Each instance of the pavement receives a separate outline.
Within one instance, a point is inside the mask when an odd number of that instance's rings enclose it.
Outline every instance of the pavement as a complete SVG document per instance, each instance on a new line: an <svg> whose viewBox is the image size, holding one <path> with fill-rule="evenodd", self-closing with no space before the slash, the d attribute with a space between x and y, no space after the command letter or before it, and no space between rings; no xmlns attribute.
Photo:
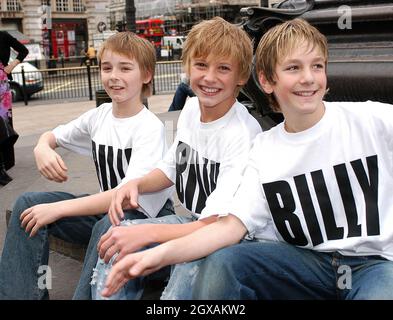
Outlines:
<svg viewBox="0 0 393 320"><path fill-rule="evenodd" d="M58 152L62 157L68 167L69 179L64 183L51 182L42 177L37 171L33 153L33 149L40 135L44 132L52 129L58 125L70 121L90 109L96 107L96 101L80 100L71 101L31 101L28 106L18 102L13 107L13 123L15 130L19 133L19 138L15 145L15 156L16 162L14 167L7 171L14 180L5 186L0 186L0 254L2 250L6 233L6 226L5 211L12 208L17 197L24 192L33 191L64 191L76 194L89 193L95 193L99 191L94 165L90 158L78 155L59 147ZM82 263L73 259L51 251L49 262L52 272L52 288L49 292L51 299L64 300L71 299L75 288L79 279ZM166 112L172 100L173 94L167 95L156 95L149 98L148 103L149 109L156 114L165 124L168 143L172 143L179 112ZM176 200L175 206L176 212L181 214L185 211Z"/></svg>

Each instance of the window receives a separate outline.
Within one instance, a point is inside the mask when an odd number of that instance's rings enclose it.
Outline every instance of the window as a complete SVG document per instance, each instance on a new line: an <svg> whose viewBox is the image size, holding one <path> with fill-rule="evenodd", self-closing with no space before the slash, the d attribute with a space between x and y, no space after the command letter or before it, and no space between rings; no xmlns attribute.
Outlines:
<svg viewBox="0 0 393 320"><path fill-rule="evenodd" d="M61 12L65 12L69 11L68 8L68 0L56 0L56 11Z"/></svg>
<svg viewBox="0 0 393 320"><path fill-rule="evenodd" d="M83 0L73 0L73 11L76 12L82 12L84 11L84 7L82 1Z"/></svg>
<svg viewBox="0 0 393 320"><path fill-rule="evenodd" d="M20 5L18 0L7 0L7 11L20 11Z"/></svg>

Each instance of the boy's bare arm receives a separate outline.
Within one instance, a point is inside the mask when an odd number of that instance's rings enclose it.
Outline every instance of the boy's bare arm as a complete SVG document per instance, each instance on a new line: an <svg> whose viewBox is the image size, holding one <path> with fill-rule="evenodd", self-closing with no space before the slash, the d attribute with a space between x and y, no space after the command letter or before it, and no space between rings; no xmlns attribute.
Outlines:
<svg viewBox="0 0 393 320"><path fill-rule="evenodd" d="M229 215L219 219L214 223L208 225L184 237L173 240L162 244L163 248L156 251L166 255L162 257L162 264L160 268L167 265L171 265L179 263L192 261L206 256L221 248L237 243L246 235L247 230L243 223L235 215Z"/></svg>
<svg viewBox="0 0 393 320"><path fill-rule="evenodd" d="M150 274L160 269L165 266L195 260L206 256L221 248L237 243L243 238L247 231L245 227L241 221L233 215L229 215L194 232L184 237L169 241L154 248L127 255L121 260L113 266L106 282L106 286L102 293L103 296L109 296L116 292L130 279Z"/></svg>
<svg viewBox="0 0 393 320"><path fill-rule="evenodd" d="M51 131L47 131L41 135L34 150L34 154L37 167L39 171L43 176L49 180L59 182L63 182L67 180L67 168L64 162L58 153L54 151L58 146L56 142L56 138Z"/></svg>
<svg viewBox="0 0 393 320"><path fill-rule="evenodd" d="M107 263L117 251L119 253L115 261L119 261L126 255L153 243L163 243L178 238L183 237L207 225L217 221L217 216L212 216L205 219L183 224L142 224L130 226L122 226L110 229L101 239L98 244L99 255Z"/></svg>
<svg viewBox="0 0 393 320"><path fill-rule="evenodd" d="M155 192L160 191L173 185L173 182L159 169L155 169L146 175L140 178L131 180L121 187L122 188L117 189L113 196L108 212L112 225L120 225L120 219L124 218L123 208L129 208L134 209L138 208L138 198L139 194Z"/></svg>
<svg viewBox="0 0 393 320"><path fill-rule="evenodd" d="M40 204L27 209L20 215L21 225L28 232L30 232L30 236L34 236L40 228L53 222L65 217L78 216L96 215L107 212L114 189L84 197L70 200L67 200L51 203Z"/></svg>

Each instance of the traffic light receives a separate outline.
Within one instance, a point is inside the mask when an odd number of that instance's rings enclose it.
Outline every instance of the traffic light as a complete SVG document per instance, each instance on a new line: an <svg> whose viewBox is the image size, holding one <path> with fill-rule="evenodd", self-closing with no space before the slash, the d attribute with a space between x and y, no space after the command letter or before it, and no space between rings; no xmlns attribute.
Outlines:
<svg viewBox="0 0 393 320"><path fill-rule="evenodd" d="M51 6L49 5L42 5L42 13L41 17L42 29L52 29L51 12Z"/></svg>

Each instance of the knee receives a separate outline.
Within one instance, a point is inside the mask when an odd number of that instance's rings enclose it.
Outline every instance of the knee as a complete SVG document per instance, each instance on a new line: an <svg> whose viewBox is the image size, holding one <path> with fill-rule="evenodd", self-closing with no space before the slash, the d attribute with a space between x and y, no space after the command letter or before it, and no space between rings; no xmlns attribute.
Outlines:
<svg viewBox="0 0 393 320"><path fill-rule="evenodd" d="M27 209L39 203L40 192L28 192L24 193L18 197L14 205L12 213L12 217L20 219L19 218L21 214L22 213Z"/></svg>
<svg viewBox="0 0 393 320"><path fill-rule="evenodd" d="M188 300L193 299L193 287L195 287L199 270L199 266L203 260L198 260L192 262L174 265L168 284L162 294L160 300Z"/></svg>
<svg viewBox="0 0 393 320"><path fill-rule="evenodd" d="M206 257L202 265L205 274L215 274L215 277L221 277L227 275L225 274L230 274L232 269L235 268L238 262L238 257L239 257L233 247L228 247L219 250Z"/></svg>
<svg viewBox="0 0 393 320"><path fill-rule="evenodd" d="M29 208L37 204L37 198L39 197L40 193L41 192L26 192L22 194L16 199L14 206L14 209L11 211L14 213L18 212L19 214L21 213L28 208Z"/></svg>
<svg viewBox="0 0 393 320"><path fill-rule="evenodd" d="M221 294L225 293L229 290L228 286L232 288L232 284L237 283L237 271L240 266L238 266L238 258L233 249L230 247L219 250L204 259L199 268L197 279L193 287L193 294L195 299L204 299L206 296L209 299L221 298Z"/></svg>
<svg viewBox="0 0 393 320"><path fill-rule="evenodd" d="M93 236L93 235L100 236L107 232L112 225L111 224L108 214L106 214L103 218L96 222L93 228L92 233L92 238Z"/></svg>
<svg viewBox="0 0 393 320"><path fill-rule="evenodd" d="M95 300L100 299L101 295L100 292L105 288L106 272L107 268L103 260L99 258L96 265L93 269L93 273L91 277L91 283L90 281L91 289L91 295L93 300Z"/></svg>

